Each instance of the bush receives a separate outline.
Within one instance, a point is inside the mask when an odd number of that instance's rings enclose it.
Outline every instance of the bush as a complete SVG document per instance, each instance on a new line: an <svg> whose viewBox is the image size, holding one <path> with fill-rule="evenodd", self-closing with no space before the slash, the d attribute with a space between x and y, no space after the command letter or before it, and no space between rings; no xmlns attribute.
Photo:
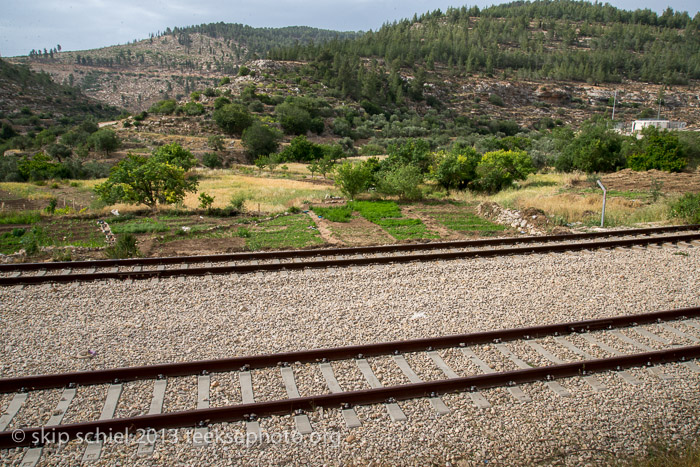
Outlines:
<svg viewBox="0 0 700 467"><path fill-rule="evenodd" d="M419 168L422 173L428 173L431 163L431 157L430 144L426 141L422 139L412 139L402 144L391 144L388 149L389 157L382 162L383 167L413 165Z"/></svg>
<svg viewBox="0 0 700 467"><path fill-rule="evenodd" d="M229 202L229 207L239 212L244 212L244 208L245 202L251 197L243 192L242 194L237 194L232 196Z"/></svg>
<svg viewBox="0 0 700 467"><path fill-rule="evenodd" d="M218 92L214 89L210 87L207 87L203 92L204 95L208 97L214 97L218 95Z"/></svg>
<svg viewBox="0 0 700 467"><path fill-rule="evenodd" d="M115 150L121 145L121 141L115 131L109 128L103 128L94 133L89 136L88 141L89 146L93 147L95 151L104 153L106 155Z"/></svg>
<svg viewBox="0 0 700 467"><path fill-rule="evenodd" d="M490 94L488 99L491 104L502 107L505 105L502 98L499 95L495 94Z"/></svg>
<svg viewBox="0 0 700 467"><path fill-rule="evenodd" d="M137 241L135 236L129 233L119 236L115 245L105 249L105 256L109 259L119 259L135 257L140 257L141 253L137 245Z"/></svg>
<svg viewBox="0 0 700 467"><path fill-rule="evenodd" d="M622 138L619 134L607 129L604 123L587 122L582 128L578 135L563 149L562 154L556 161L556 169L563 172L569 172L573 170L580 170L587 173L598 172L613 172L625 166L625 161L621 151L622 147Z"/></svg>
<svg viewBox="0 0 700 467"><path fill-rule="evenodd" d="M58 202L57 198L53 197L49 199L49 203L45 210L48 214L53 214L55 213Z"/></svg>
<svg viewBox="0 0 700 467"><path fill-rule="evenodd" d="M162 100L152 105L147 112L161 115L170 115L174 113L177 109L177 102L173 99L168 99L166 100Z"/></svg>
<svg viewBox="0 0 700 467"><path fill-rule="evenodd" d="M685 168L688 162L684 155L677 135L668 131L661 131L660 133L656 127L651 126L644 129L643 133L644 137L640 140L636 141L634 153L627 157L627 163L628 167L636 171L644 171L653 169L662 170L670 172L680 172Z"/></svg>
<svg viewBox="0 0 700 467"><path fill-rule="evenodd" d="M242 137L242 144L248 153L252 158L277 152L282 136L279 130L257 122L244 131Z"/></svg>
<svg viewBox="0 0 700 467"><path fill-rule="evenodd" d="M695 194L691 193L687 193L682 197L671 204L671 217L680 218L691 224L700 224L700 193Z"/></svg>
<svg viewBox="0 0 700 467"><path fill-rule="evenodd" d="M223 138L219 135L210 135L207 140L207 142L208 146L214 150L219 151L223 150L224 148L224 142Z"/></svg>
<svg viewBox="0 0 700 467"><path fill-rule="evenodd" d="M277 106L275 110L279 121L285 133L290 134L301 135L305 134L311 129L312 119L310 113L303 108L287 102L285 102Z"/></svg>
<svg viewBox="0 0 700 467"><path fill-rule="evenodd" d="M368 143L361 147L359 153L364 156L369 156L382 155L386 153L386 149L382 146L377 144Z"/></svg>
<svg viewBox="0 0 700 467"><path fill-rule="evenodd" d="M473 148L456 148L449 152L442 151L435 154L435 160L432 169L432 174L437 183L448 191L452 189L466 189L468 185L477 178L476 169L481 157Z"/></svg>
<svg viewBox="0 0 700 467"><path fill-rule="evenodd" d="M393 168L387 172L383 172L379 180L377 188L379 192L390 195L396 195L405 200L417 200L422 198L422 192L419 185L423 183L423 175L418 167L411 165L407 165Z"/></svg>
<svg viewBox="0 0 700 467"><path fill-rule="evenodd" d="M246 129L252 125L254 120L247 108L239 104L226 104L213 112L213 118L222 130L231 135L241 135Z"/></svg>
<svg viewBox="0 0 700 467"><path fill-rule="evenodd" d="M204 107L201 103L195 102L189 102L183 106L183 110L185 114L191 116L196 116L201 115L205 112Z"/></svg>
<svg viewBox="0 0 700 467"><path fill-rule="evenodd" d="M245 227L239 227L236 231L236 235L237 237L246 238L250 238L252 234L251 233L250 229L249 229Z"/></svg>
<svg viewBox="0 0 700 467"><path fill-rule="evenodd" d="M214 102L214 109L217 110L227 104L231 104L231 100L226 97L221 96L223 97L218 97Z"/></svg>
<svg viewBox="0 0 700 467"><path fill-rule="evenodd" d="M203 155L202 163L205 167L213 169L222 167L223 163L221 158L218 154L214 153L207 153Z"/></svg>
<svg viewBox="0 0 700 467"><path fill-rule="evenodd" d="M17 172L23 181L32 181L45 180L56 177L63 169L62 165L57 163L53 162L51 158L42 153L37 153L31 159L24 155L17 163Z"/></svg>
<svg viewBox="0 0 700 467"><path fill-rule="evenodd" d="M203 209L210 209L212 206L214 201L214 197L209 195L205 192L201 192L198 197L199 203L199 207Z"/></svg>
<svg viewBox="0 0 700 467"><path fill-rule="evenodd" d="M531 160L527 153L520 151L505 151L501 150L484 154L476 168L476 173L478 177L474 184L476 188L487 192L494 193L502 189L510 187L515 180L522 180L526 179L528 174L534 172L534 168Z"/></svg>
<svg viewBox="0 0 700 467"><path fill-rule="evenodd" d="M21 236L21 243L27 255L32 255L38 252L40 245L46 243L46 234L44 230L38 226L34 226L30 231Z"/></svg>
<svg viewBox="0 0 700 467"><path fill-rule="evenodd" d="M280 154L282 162L307 162L317 160L323 157L324 153L324 148L320 145L310 142L304 135L293 138L291 142Z"/></svg>
<svg viewBox="0 0 700 467"><path fill-rule="evenodd" d="M366 164L353 164L347 162L336 168L335 184L339 187L342 193L349 199L354 199L356 195L364 191L368 188L372 178L372 174L369 168Z"/></svg>

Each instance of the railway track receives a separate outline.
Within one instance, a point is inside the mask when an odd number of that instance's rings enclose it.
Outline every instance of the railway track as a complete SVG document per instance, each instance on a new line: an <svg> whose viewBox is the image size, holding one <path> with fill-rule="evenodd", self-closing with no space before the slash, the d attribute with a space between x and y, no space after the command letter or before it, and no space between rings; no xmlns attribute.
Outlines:
<svg viewBox="0 0 700 467"><path fill-rule="evenodd" d="M424 398L438 415L451 410L441 398L443 394L465 392L476 407L488 408L491 404L482 389L504 387L519 404L530 402L528 383L539 381L559 397L572 397L571 390L562 385L562 378L580 378L594 393L609 390L596 373L612 371L624 384L637 385L645 375L655 379L669 379L660 364L679 361L692 372L700 372L700 307L567 323L412 340L212 360L0 379L0 394L12 394L12 398L0 419L0 449L26 447L20 466L35 466L41 458L43 444L85 437L88 433L153 433L162 429L193 427L202 443L206 444L208 425L223 422L243 422L247 436L259 436L261 418L273 415L290 415L300 435L314 433L309 414L320 408L340 408L332 415L342 417L349 429L363 424L354 407L371 404L383 404L392 421L407 420L399 401ZM60 424L73 405L80 405L80 388L97 387L104 395L99 420L84 420ZM152 395L149 408L141 407L141 415L115 418L115 413L128 386L136 381L146 382ZM196 408L181 406L164 410L165 393L181 379L196 377ZM240 404L210 407L212 376L234 382L229 389L240 393ZM49 419L42 419L43 426L28 426L22 420L37 420L25 402L52 396L57 403ZM136 442L139 456L151 456L158 441L155 435ZM86 442L83 461L99 459L103 446L102 441ZM283 386L287 396L280 398L260 397L260 386ZM322 388L308 384L309 379L299 376L314 371L326 385ZM351 366L361 381L351 385L346 378ZM385 376L392 373L403 375L400 382Z"/></svg>
<svg viewBox="0 0 700 467"><path fill-rule="evenodd" d="M398 263L541 253L546 253L613 248L639 247L663 244L679 244L690 245L694 242L700 242L700 225L689 225L548 236L506 238L359 247L259 252L212 255L67 262L4 264L0 265L0 285L18 285L110 279L133 280L218 274L246 273L313 268L346 267L374 264Z"/></svg>

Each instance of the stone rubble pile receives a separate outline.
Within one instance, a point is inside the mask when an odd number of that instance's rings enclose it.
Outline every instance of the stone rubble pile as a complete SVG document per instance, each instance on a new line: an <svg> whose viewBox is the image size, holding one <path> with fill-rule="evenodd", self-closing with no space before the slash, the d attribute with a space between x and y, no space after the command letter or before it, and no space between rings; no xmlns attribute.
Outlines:
<svg viewBox="0 0 700 467"><path fill-rule="evenodd" d="M535 210L528 210L527 214L519 211L504 208L493 202L482 202L476 208L477 214L500 224L509 226L524 234L535 235L545 235L548 233L539 226L543 217L545 225L550 222L541 211ZM534 221L538 221L536 225Z"/></svg>

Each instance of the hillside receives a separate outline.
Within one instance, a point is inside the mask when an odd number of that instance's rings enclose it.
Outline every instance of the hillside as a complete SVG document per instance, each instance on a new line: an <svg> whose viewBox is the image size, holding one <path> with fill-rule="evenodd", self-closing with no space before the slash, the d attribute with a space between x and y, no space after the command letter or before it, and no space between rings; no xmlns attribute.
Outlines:
<svg viewBox="0 0 700 467"><path fill-rule="evenodd" d="M0 59L0 119L4 120L16 113L22 113L26 118L38 113L34 118L16 119L15 123L16 129L22 131L24 127L49 126L61 120L79 121L91 116L100 119L113 118L118 114L118 110L98 100L87 96L76 88L59 84L53 81L49 74L33 72L27 65L14 65Z"/></svg>
<svg viewBox="0 0 700 467"><path fill-rule="evenodd" d="M169 30L130 44L80 52L35 52L19 60L62 83L79 87L86 95L130 110L136 118L121 121L115 126L125 144L122 149L150 147L171 137L182 137L199 157L211 149L206 138L217 135L228 137L225 161L252 161L240 142L241 134L226 134L215 121L216 100L222 99L245 108L251 117L284 132L282 143L289 143L296 134L304 134L317 143L340 143L345 153L382 154L393 144L412 138L425 138L434 149L456 142L486 150L522 145L517 135L568 127L575 129L590 118L604 118L622 126L636 119L658 117L687 123L689 129L700 129L700 100L697 89L700 66L700 18L667 10L662 16L646 10L631 12L597 4L564 0L508 4L482 10L465 8L437 11L383 26L380 30L363 34L333 32L306 28L260 29L220 23ZM284 127L285 113L305 120L302 129ZM549 135L533 153L551 154ZM502 137L517 138L507 143L497 142Z"/></svg>
<svg viewBox="0 0 700 467"><path fill-rule="evenodd" d="M596 114L612 113L611 100L617 90L620 105L615 112L625 120L656 116L687 122L691 127L700 123L696 88L700 73L700 17L667 10L660 16L648 10L624 11L610 6L565 0L555 1L518 2L482 9L465 7L429 13L383 26L380 30L363 34L334 32L302 27L276 29L219 23L171 29L134 43L81 52L32 53L30 57L17 59L28 63L33 69L48 73L58 82L79 86L85 94L111 105L123 107L135 112L145 110L159 100L173 98L185 101L191 92L217 86L222 77L237 75L241 65L256 70L259 58L267 56L286 70L284 76L254 76L256 84L264 86L274 84L281 95L286 87L304 94L307 82L315 95L338 100L358 108L370 101L373 111L395 113L397 109L416 111L422 118L430 109L442 113L448 110L458 116L498 118L530 127L543 120L576 125ZM241 91L238 86L229 86L234 93Z"/></svg>
<svg viewBox="0 0 700 467"><path fill-rule="evenodd" d="M15 57L12 61L28 64L32 69L50 74L56 82L78 87L86 94L107 104L127 108L133 111L145 110L158 100L168 98L181 98L196 89L201 89L217 82L222 76L235 75L242 64L265 56L271 48L296 44L321 43L333 39L344 39L356 37L357 33L337 32L306 27L270 28L257 28L236 24L215 23L184 28L175 28L132 43L85 51L71 52L52 51L48 53L33 51L26 57Z"/></svg>

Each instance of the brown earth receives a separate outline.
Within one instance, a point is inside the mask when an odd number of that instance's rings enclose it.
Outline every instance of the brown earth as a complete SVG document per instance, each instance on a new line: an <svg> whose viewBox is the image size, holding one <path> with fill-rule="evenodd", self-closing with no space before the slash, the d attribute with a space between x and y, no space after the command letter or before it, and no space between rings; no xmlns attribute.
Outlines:
<svg viewBox="0 0 700 467"><path fill-rule="evenodd" d="M48 200L32 200L24 198L18 198L13 194L3 190L0 190L0 210L5 211L41 210L48 206Z"/></svg>
<svg viewBox="0 0 700 467"><path fill-rule="evenodd" d="M603 176L601 180L606 189L611 189L623 191L649 191L653 188L652 183L656 181L662 183L659 189L662 192L700 192L700 170L690 173L670 173L656 170L652 170L643 172L637 172L630 169L626 169L621 171Z"/></svg>
<svg viewBox="0 0 700 467"><path fill-rule="evenodd" d="M230 237L228 238L200 238L179 240L161 243L151 239L140 241L138 245L140 250L145 256L154 257L179 256L204 255L230 253L245 250L245 238L237 237Z"/></svg>
<svg viewBox="0 0 700 467"><path fill-rule="evenodd" d="M396 243L396 239L380 227L359 216L346 223L326 221L328 228L336 238L346 246L360 246L386 244Z"/></svg>
<svg viewBox="0 0 700 467"><path fill-rule="evenodd" d="M62 208L68 205L78 211L89 206L96 197L93 192L66 185L59 185L59 188L52 188L48 185L42 187L38 187L41 194L39 199L32 199L19 197L15 194L4 190L0 190L0 209L11 211L32 210L40 210L46 208L49 204L49 199L55 197L58 202L57 207Z"/></svg>
<svg viewBox="0 0 700 467"><path fill-rule="evenodd" d="M334 236L328 225L330 221L319 217L313 210L309 210L308 213L309 217L313 220L317 228L322 239L327 243L333 245L338 245L343 243Z"/></svg>

